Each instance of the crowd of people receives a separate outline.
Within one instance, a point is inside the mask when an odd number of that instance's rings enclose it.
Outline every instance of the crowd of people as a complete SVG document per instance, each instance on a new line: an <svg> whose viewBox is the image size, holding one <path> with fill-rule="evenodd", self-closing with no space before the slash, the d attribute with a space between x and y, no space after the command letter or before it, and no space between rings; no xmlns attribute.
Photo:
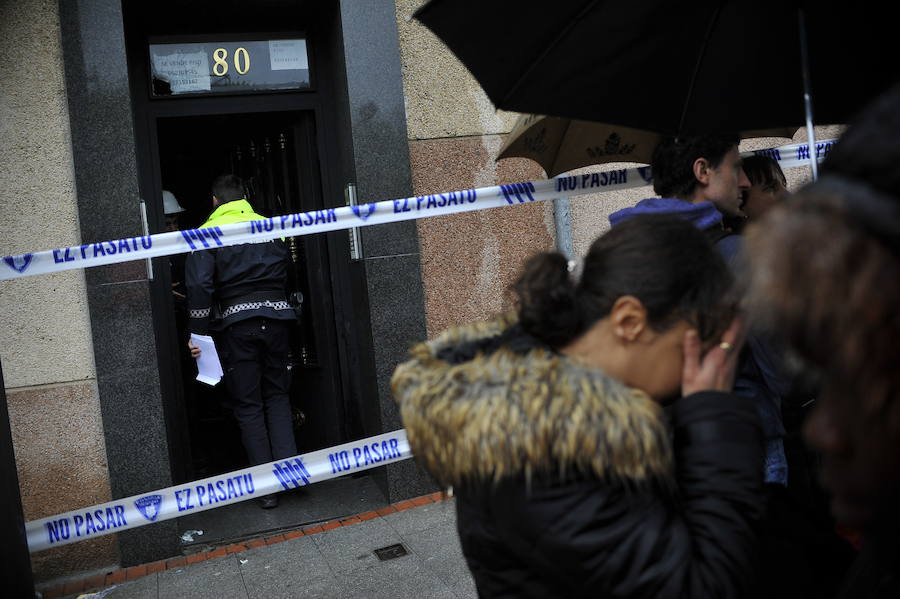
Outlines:
<svg viewBox="0 0 900 599"><path fill-rule="evenodd" d="M397 368L391 383L416 460L440 483L455 490L460 543L481 597L900 597L900 552L894 536L900 531L900 374L893 345L900 332L900 175L894 167L900 155L900 87L876 101L850 125L822 165L820 178L789 195L778 161L765 156L741 159L736 135L675 136L659 143L652 162L655 196L610 216L612 229L597 239L580 262L550 251L530 258L514 286L517 309L488 322L454 328L412 348L410 359Z"/></svg>
<svg viewBox="0 0 900 599"><path fill-rule="evenodd" d="M741 158L738 135L673 136L660 141L652 160L654 196L610 215L611 230L595 240L582 260L571 261L558 252L541 253L528 260L514 286L517 308L490 321L453 328L412 348L410 359L396 368L391 384L415 458L440 483L455 490L460 543L481 597L696 597L875 598L900 596L900 503L900 374L893 345L900 333L900 175L894 167L900 157L900 87L876 101L847 128L821 167L822 176L790 194L778 161L766 155ZM190 254L175 293L184 301L192 334L217 329L227 384L249 461L256 465L297 453L288 411L287 326L295 317L285 297L285 249L278 241ZM241 180L228 174L214 181L209 225L259 219L245 199ZM172 196L166 203L176 214L180 207ZM278 504L270 495L262 507Z"/></svg>

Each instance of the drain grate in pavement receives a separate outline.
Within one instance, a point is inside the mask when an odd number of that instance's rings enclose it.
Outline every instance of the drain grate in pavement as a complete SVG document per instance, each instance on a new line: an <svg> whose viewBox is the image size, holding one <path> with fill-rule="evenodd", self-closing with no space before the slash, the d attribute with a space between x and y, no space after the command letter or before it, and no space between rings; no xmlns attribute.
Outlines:
<svg viewBox="0 0 900 599"><path fill-rule="evenodd" d="M409 553L402 544L395 544L373 550L373 553L377 556L380 561L385 561L401 557L406 555Z"/></svg>

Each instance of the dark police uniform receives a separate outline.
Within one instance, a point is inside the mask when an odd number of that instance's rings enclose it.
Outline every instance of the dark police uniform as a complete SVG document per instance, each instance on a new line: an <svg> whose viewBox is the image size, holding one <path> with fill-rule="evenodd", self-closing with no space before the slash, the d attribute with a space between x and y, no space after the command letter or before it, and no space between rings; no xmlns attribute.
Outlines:
<svg viewBox="0 0 900 599"><path fill-rule="evenodd" d="M288 250L281 240L222 247L193 252L187 258L185 275L190 332L205 335L210 329L217 331L216 342L223 368L225 382L242 435L242 441L252 466L295 455L296 447L291 421L289 393L291 374L289 367L289 328L296 315L287 301L286 290ZM209 227L261 219L245 199L220 204L202 227Z"/></svg>

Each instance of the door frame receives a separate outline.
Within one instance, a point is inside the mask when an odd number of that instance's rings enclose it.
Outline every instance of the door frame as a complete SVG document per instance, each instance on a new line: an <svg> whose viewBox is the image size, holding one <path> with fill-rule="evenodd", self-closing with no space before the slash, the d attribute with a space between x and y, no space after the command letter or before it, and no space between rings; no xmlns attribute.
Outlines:
<svg viewBox="0 0 900 599"><path fill-rule="evenodd" d="M145 200L161 197L162 187L157 134L158 118L307 111L312 113L315 126L320 191L325 207L344 206L342 176L349 176L341 151L333 78L343 57L336 61L317 49L326 45L309 26L307 40L314 87L306 90L230 95L151 99L148 81L148 47L139 25L126 19L126 38L135 132L135 145L140 193L145 202L150 230L162 231L164 219L161 202ZM324 233L331 292L334 336L324 340L323 347L334 346L341 405L336 408L345 416L328 445L381 432L380 414L370 408L378 403L377 389L366 381L375 381L376 371L372 345L364 265L351 261L347 231ZM172 349L177 347L167 258L153 258L154 279L151 283L151 306L157 345L157 364L167 420L166 424L173 480L180 483L191 479L187 421L178 363L172 356Z"/></svg>

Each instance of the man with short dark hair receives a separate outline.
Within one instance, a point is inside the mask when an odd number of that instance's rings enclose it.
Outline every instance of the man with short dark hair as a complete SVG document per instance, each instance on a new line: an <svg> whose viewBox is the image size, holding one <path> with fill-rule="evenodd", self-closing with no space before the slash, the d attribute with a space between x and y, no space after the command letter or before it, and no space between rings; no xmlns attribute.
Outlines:
<svg viewBox="0 0 900 599"><path fill-rule="evenodd" d="M652 171L654 191L662 198L675 198L695 204L708 201L721 213L730 216L741 216L742 191L750 187L750 183L743 171L741 157L738 149L739 139L736 135L707 135L688 137L666 137L654 149L652 160Z"/></svg>
<svg viewBox="0 0 900 599"><path fill-rule="evenodd" d="M659 196L643 200L633 207L610 214L610 221L613 225L636 214L649 213L675 214L690 220L699 228L707 232L725 258L730 261L735 258L739 245L737 237L729 235L723 225L723 216L745 218L741 208L744 192L750 188L750 183L743 171L741 158L738 148L739 136L727 134L672 137L666 137L655 147L651 164L654 190Z"/></svg>
<svg viewBox="0 0 900 599"><path fill-rule="evenodd" d="M291 377L289 361L289 327L296 317L286 295L288 251L281 239L194 251L187 257L186 280L190 332L205 335L209 329L217 330L216 342L223 368L225 381L250 464L255 465L295 455L297 451L292 426L289 392ZM212 204L215 209L202 227L210 227L262 219L245 198L243 183L236 175L217 176L212 186ZM277 496L270 495L261 499L263 509L277 506ZM199 356L199 350L189 342L192 355Z"/></svg>

